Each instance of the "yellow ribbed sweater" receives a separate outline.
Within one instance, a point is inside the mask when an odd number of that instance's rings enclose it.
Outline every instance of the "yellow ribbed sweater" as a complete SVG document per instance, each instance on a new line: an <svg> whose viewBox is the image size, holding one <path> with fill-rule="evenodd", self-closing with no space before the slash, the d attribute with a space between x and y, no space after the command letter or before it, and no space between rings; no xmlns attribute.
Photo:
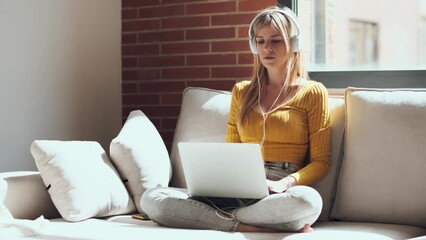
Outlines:
<svg viewBox="0 0 426 240"><path fill-rule="evenodd" d="M308 185L320 179L328 172L330 160L330 120L328 106L328 94L326 89L321 83L313 81L309 81L290 99L267 115L266 126L266 135L262 150L264 160L272 162L290 162L299 164L306 167L291 175L297 180L298 184ZM244 81L236 84L232 91L232 97L226 137L226 142L260 143L263 136L263 119L261 114L258 110L253 110L249 113L247 123L242 126L238 123L238 115L241 108L241 100L248 88L247 87L250 81ZM310 159L305 163L308 152L310 153Z"/></svg>

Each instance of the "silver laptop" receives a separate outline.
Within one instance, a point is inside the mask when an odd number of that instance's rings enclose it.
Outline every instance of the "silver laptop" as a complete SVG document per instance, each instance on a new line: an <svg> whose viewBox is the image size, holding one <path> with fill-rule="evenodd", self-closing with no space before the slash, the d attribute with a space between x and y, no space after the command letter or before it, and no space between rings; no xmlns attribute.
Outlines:
<svg viewBox="0 0 426 240"><path fill-rule="evenodd" d="M256 144L204 142L180 142L178 147L188 190L191 196L217 197L238 198L244 198L261 199L269 194L267 186L263 160L262 157L260 145Z"/></svg>

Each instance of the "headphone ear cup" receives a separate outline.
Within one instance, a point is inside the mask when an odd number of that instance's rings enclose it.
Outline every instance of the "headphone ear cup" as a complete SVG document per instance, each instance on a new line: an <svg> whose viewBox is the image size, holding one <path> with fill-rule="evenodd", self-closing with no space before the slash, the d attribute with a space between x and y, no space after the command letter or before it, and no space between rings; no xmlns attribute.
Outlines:
<svg viewBox="0 0 426 240"><path fill-rule="evenodd" d="M302 48L300 40L301 38L300 39L300 34L296 36L293 36L291 39L292 51L295 52L300 52Z"/></svg>
<svg viewBox="0 0 426 240"><path fill-rule="evenodd" d="M249 44L251 52L255 54L259 53L258 52L256 46L256 42L254 38L252 36L249 40Z"/></svg>

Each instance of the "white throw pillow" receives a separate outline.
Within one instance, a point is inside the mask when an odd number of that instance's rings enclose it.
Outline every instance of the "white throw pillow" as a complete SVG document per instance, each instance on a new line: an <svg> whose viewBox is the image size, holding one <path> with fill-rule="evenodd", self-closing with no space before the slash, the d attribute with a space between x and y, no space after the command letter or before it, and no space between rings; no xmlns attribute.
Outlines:
<svg viewBox="0 0 426 240"><path fill-rule="evenodd" d="M370 89L364 89L348 88L346 92L346 129L344 147L344 157L339 179L335 204L332 213L332 217L345 221L363 221L414 225L426 227L426 123L426 90Z"/></svg>
<svg viewBox="0 0 426 240"><path fill-rule="evenodd" d="M90 141L66 141L36 140L31 145L31 153L35 160L37 167L54 204L63 218L68 221L79 221L94 217L102 217L114 215L132 213L135 211L135 207L118 174L115 170L105 152L99 143Z"/></svg>
<svg viewBox="0 0 426 240"><path fill-rule="evenodd" d="M140 206L140 200L143 193L148 189L160 186L168 186L171 176L171 165L167 149L160 135L155 127L145 114L141 110L136 110L131 112L117 137L113 139L110 145L110 156L119 173L122 178L127 181L126 185L139 212L144 213Z"/></svg>

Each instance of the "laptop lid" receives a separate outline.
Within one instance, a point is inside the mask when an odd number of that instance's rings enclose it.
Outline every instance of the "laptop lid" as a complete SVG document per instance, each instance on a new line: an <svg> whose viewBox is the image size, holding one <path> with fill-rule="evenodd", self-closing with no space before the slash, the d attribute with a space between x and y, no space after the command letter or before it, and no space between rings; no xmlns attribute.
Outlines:
<svg viewBox="0 0 426 240"><path fill-rule="evenodd" d="M260 199L269 195L260 145L256 144L237 143L201 142L180 142L178 145L180 156L189 194L193 196L215 197L244 198Z"/></svg>

